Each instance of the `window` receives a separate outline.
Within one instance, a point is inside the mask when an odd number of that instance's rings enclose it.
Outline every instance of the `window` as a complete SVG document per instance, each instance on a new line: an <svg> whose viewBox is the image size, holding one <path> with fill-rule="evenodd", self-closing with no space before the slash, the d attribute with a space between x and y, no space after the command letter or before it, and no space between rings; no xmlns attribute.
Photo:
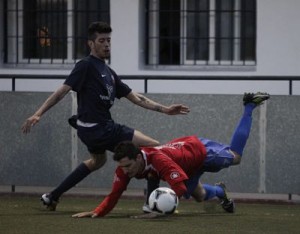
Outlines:
<svg viewBox="0 0 300 234"><path fill-rule="evenodd" d="M88 25L94 21L103 21L110 22L109 5L109 0L50 0L7 0L5 3L5 16L7 24L5 31L5 42L6 46L5 57L5 63L10 64L73 64L79 59L85 56L89 53L89 49L86 43Z"/></svg>
<svg viewBox="0 0 300 234"><path fill-rule="evenodd" d="M146 3L146 65L204 65L227 66L240 65L244 66L256 64L256 0L148 0Z"/></svg>

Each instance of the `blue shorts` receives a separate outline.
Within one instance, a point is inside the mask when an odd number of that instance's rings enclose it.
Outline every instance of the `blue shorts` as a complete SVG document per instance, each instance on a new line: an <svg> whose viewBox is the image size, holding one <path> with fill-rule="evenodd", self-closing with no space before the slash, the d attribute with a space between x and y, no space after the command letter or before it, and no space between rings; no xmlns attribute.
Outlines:
<svg viewBox="0 0 300 234"><path fill-rule="evenodd" d="M81 140L87 147L89 152L95 154L103 153L107 150L113 152L118 143L122 141L132 141L134 133L134 129L128 127L114 122L112 119L104 123L100 123L95 126L91 127L86 127L78 126L77 132L78 136Z"/></svg>
<svg viewBox="0 0 300 234"><path fill-rule="evenodd" d="M228 145L223 144L207 139L203 138L199 138L199 139L204 145L206 149L207 153L203 166L196 175L195 175L185 182L188 191L187 192L183 197L188 198L192 195L191 194L195 189L199 182L199 180L201 176L204 172L217 172L224 168L228 168L233 162L234 157L232 153L230 151L230 146Z"/></svg>

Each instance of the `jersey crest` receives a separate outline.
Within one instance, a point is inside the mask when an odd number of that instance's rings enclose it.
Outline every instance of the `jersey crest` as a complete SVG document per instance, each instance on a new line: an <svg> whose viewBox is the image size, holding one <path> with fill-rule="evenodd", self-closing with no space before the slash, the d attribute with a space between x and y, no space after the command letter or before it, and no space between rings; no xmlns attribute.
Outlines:
<svg viewBox="0 0 300 234"><path fill-rule="evenodd" d="M113 105L114 102L111 97L112 97L112 95L114 87L108 84L106 84L106 87L108 95L107 96L103 95L99 95L102 101L103 100L107 101L109 100L111 105Z"/></svg>
<svg viewBox="0 0 300 234"><path fill-rule="evenodd" d="M173 171L170 175L171 180L172 179L176 179L180 177L180 173L176 171L174 173Z"/></svg>
<svg viewBox="0 0 300 234"><path fill-rule="evenodd" d="M121 181L120 180L120 178L115 174L114 176L113 183Z"/></svg>

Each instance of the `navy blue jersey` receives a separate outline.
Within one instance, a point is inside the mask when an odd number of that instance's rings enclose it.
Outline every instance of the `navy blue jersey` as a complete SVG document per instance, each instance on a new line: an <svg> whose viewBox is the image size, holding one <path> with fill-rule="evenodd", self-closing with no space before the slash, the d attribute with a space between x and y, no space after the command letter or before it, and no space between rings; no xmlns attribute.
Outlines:
<svg viewBox="0 0 300 234"><path fill-rule="evenodd" d="M128 95L132 91L127 85L123 83L114 71L106 65L104 61L93 56L89 55L77 63L71 73L65 81L64 84L71 86L73 91L77 92L78 112L78 119L84 122L93 123L100 123L111 119L110 109L114 103L115 98L120 98Z"/></svg>

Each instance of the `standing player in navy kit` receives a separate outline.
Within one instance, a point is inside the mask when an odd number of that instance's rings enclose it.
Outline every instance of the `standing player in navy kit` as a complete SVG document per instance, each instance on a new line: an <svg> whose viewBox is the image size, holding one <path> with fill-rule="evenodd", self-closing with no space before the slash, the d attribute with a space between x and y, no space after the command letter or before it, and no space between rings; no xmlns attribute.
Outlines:
<svg viewBox="0 0 300 234"><path fill-rule="evenodd" d="M131 141L138 146L155 146L159 144L158 141L145 135L141 132L120 124L114 122L110 113L110 109L114 103L115 98L120 98L125 97L133 103L147 109L164 113L169 115L186 114L189 112L189 108L180 104L174 104L169 106L165 106L155 102L144 96L133 91L125 84L120 79L114 71L106 65L105 60L110 57L111 26L103 22L94 22L89 26L88 33L88 44L91 51L90 55L78 62L73 70L62 86L48 98L36 112L24 122L22 129L23 133L29 133L32 126L39 122L42 115L61 100L71 90L77 92L78 111L77 128L77 133L82 142L86 145L90 154L90 158L79 165L61 184L48 194L44 194L41 199L49 210L55 210L60 196L65 192L74 186L92 172L102 167L106 162L107 157L105 151L108 150L113 151L115 146L120 142L126 140Z"/></svg>

